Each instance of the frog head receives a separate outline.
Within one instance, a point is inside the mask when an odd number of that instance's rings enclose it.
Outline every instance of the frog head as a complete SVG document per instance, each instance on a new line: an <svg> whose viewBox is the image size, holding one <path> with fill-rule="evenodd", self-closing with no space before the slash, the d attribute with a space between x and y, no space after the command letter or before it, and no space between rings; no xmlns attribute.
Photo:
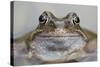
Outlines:
<svg viewBox="0 0 100 67"><path fill-rule="evenodd" d="M84 47L86 43L84 39L83 41L83 36L82 38L78 32L77 33L75 29L78 25L79 27L80 20L77 14L73 12L69 13L65 17L61 18L59 18L55 17L52 13L48 11L45 11L40 15L39 20L39 28L37 29L42 30L40 29L44 30L40 33L39 34L34 40L33 46L37 47L35 48L36 50L36 56L40 59L44 61L48 61L53 62L51 61L55 62L54 61L62 62L64 58L65 61L65 58L64 57L68 58L66 56L69 54L73 53L73 51L79 50L81 50L79 49ZM82 35L85 35L82 33L81 31ZM73 30L75 31L72 31ZM37 34L37 31L36 32Z"/></svg>
<svg viewBox="0 0 100 67"><path fill-rule="evenodd" d="M39 19L39 23L41 27L42 28L46 30L44 31L48 30L49 31L54 31L60 29L65 30L63 29L71 30L75 29L78 25L79 27L80 20L78 16L75 12L71 12L67 14L69 15L66 15L66 16L62 18L58 18L54 16L51 12L47 11L45 11L40 15Z"/></svg>

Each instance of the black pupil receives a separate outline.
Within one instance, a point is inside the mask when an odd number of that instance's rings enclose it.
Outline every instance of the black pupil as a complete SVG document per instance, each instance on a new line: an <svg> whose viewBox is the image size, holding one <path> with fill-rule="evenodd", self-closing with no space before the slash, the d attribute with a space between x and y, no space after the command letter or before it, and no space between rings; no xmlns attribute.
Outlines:
<svg viewBox="0 0 100 67"><path fill-rule="evenodd" d="M39 18L39 21L42 22L47 19L44 19L44 16L41 15Z"/></svg>

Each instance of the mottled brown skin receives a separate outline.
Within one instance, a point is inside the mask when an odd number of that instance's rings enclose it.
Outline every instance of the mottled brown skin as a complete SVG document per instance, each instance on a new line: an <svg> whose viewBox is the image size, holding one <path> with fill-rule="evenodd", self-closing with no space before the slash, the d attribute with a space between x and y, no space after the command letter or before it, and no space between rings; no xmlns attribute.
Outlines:
<svg viewBox="0 0 100 67"><path fill-rule="evenodd" d="M74 32L74 31L79 33L84 39L87 43L87 44L84 48L80 49L80 50L88 52L90 50L94 49L95 46L96 48L96 44L95 43L93 44L89 44L94 40L96 40L97 36L96 34L87 30L81 28L79 24L80 22L79 18L76 13L70 13L66 16L63 18L56 18L51 12L45 11L41 14L42 18L44 16L46 17L41 20L43 21L39 20L39 22L40 22L37 28L31 32L28 33L23 36L23 37L15 39L15 42L25 41L27 48L28 51L31 52L31 44L30 46L31 43L35 38L37 36L41 33L44 32L48 32L46 33L50 32L54 32L54 31L57 27L54 22L55 21L58 20L56 21L61 21L66 19L72 24L68 25L65 25L64 29L69 32ZM53 19L54 21L52 21Z"/></svg>

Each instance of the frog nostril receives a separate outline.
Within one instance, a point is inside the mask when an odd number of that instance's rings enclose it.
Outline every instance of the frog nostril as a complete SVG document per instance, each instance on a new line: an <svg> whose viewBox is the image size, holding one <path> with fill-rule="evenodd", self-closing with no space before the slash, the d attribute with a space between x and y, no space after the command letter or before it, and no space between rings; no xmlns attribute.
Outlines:
<svg viewBox="0 0 100 67"><path fill-rule="evenodd" d="M67 28L70 24L70 21L64 21L65 28L66 26Z"/></svg>

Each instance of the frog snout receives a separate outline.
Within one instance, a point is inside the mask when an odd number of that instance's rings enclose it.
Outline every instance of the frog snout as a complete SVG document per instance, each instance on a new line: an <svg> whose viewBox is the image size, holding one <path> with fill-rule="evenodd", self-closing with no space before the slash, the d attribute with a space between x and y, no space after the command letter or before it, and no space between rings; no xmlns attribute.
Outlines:
<svg viewBox="0 0 100 67"><path fill-rule="evenodd" d="M55 24L57 28L69 28L73 26L73 23L69 20L65 20L61 21L56 21Z"/></svg>

